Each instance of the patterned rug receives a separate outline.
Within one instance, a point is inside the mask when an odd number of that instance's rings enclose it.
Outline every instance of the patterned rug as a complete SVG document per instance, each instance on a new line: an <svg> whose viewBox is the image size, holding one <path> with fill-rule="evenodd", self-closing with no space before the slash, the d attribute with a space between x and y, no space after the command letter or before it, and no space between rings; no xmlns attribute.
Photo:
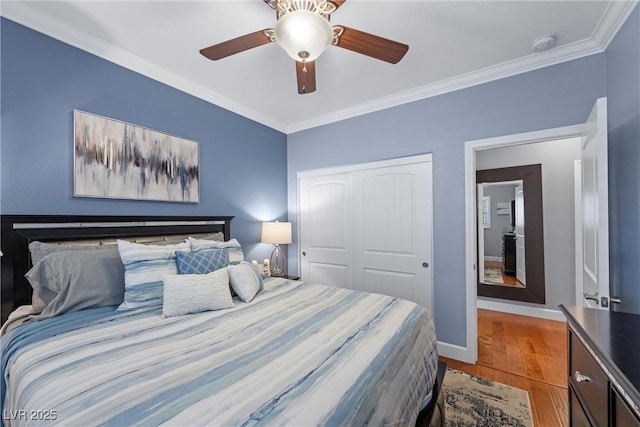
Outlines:
<svg viewBox="0 0 640 427"><path fill-rule="evenodd" d="M528 393L523 390L476 376L471 375L452 369L448 369L445 376L443 386L445 402L446 427L488 426L533 426Z"/></svg>
<svg viewBox="0 0 640 427"><path fill-rule="evenodd" d="M500 269L490 268L485 268L484 273L484 281L486 282L503 284L504 283Z"/></svg>

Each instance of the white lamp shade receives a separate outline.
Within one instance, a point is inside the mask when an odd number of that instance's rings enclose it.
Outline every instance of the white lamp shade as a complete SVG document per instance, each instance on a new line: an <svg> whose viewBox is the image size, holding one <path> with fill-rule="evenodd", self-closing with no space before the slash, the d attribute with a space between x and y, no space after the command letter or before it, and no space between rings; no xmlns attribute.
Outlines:
<svg viewBox="0 0 640 427"><path fill-rule="evenodd" d="M262 227L261 243L280 244L288 244L292 243L292 232L291 223L287 222L263 222Z"/></svg>
<svg viewBox="0 0 640 427"><path fill-rule="evenodd" d="M275 35L277 43L294 59L298 61L314 61L330 44L333 37L333 30L327 19L316 13L305 10L299 10L285 14L279 19L275 27Z"/></svg>

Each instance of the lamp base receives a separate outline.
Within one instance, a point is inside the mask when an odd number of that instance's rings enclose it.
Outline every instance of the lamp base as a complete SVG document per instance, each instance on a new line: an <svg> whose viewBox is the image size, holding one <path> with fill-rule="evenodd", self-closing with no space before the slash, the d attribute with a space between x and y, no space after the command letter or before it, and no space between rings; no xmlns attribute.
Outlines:
<svg viewBox="0 0 640 427"><path fill-rule="evenodd" d="M278 244L276 244L274 249L271 255L270 262L271 276L280 277L285 276L286 266L284 255L280 248Z"/></svg>

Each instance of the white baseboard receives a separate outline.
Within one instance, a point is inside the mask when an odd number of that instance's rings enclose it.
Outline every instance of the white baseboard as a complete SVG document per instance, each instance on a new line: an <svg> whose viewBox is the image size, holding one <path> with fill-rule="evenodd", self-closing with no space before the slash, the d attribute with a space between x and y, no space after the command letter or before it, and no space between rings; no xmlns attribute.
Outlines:
<svg viewBox="0 0 640 427"><path fill-rule="evenodd" d="M441 356L472 364L475 364L477 360L474 359L470 353L467 347L460 346L439 341L437 342L438 350L438 354Z"/></svg>
<svg viewBox="0 0 640 427"><path fill-rule="evenodd" d="M502 262L502 257L492 256L484 256L484 260L487 261Z"/></svg>
<svg viewBox="0 0 640 427"><path fill-rule="evenodd" d="M566 321L566 317L558 310L554 310L506 303L481 299L477 299L477 306L478 308L515 314L534 317L551 320L562 321Z"/></svg>

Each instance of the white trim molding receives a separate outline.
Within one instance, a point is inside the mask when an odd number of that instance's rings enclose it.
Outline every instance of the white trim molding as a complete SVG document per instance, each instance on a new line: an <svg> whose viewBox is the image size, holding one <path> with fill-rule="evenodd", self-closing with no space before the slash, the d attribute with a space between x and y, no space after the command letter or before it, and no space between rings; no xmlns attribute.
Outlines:
<svg viewBox="0 0 640 427"><path fill-rule="evenodd" d="M530 306L516 304L512 304L488 299L477 299L477 308L508 313L513 314L538 318L566 322L566 317L558 310L554 310Z"/></svg>
<svg viewBox="0 0 640 427"><path fill-rule="evenodd" d="M439 341L437 343L438 352L439 356L441 356L472 364L476 364L477 358L471 358L467 348L460 346Z"/></svg>
<svg viewBox="0 0 640 427"><path fill-rule="evenodd" d="M29 2L3 2L0 14L4 17L104 59L177 89L208 102L287 134L304 130L447 93L535 70L557 64L603 52L631 13L638 1L631 1L611 1L590 37L573 43L488 67L385 97L383 97L309 119L290 123L284 123L270 116L208 89L155 63L105 40L71 28L57 20L23 4Z"/></svg>

